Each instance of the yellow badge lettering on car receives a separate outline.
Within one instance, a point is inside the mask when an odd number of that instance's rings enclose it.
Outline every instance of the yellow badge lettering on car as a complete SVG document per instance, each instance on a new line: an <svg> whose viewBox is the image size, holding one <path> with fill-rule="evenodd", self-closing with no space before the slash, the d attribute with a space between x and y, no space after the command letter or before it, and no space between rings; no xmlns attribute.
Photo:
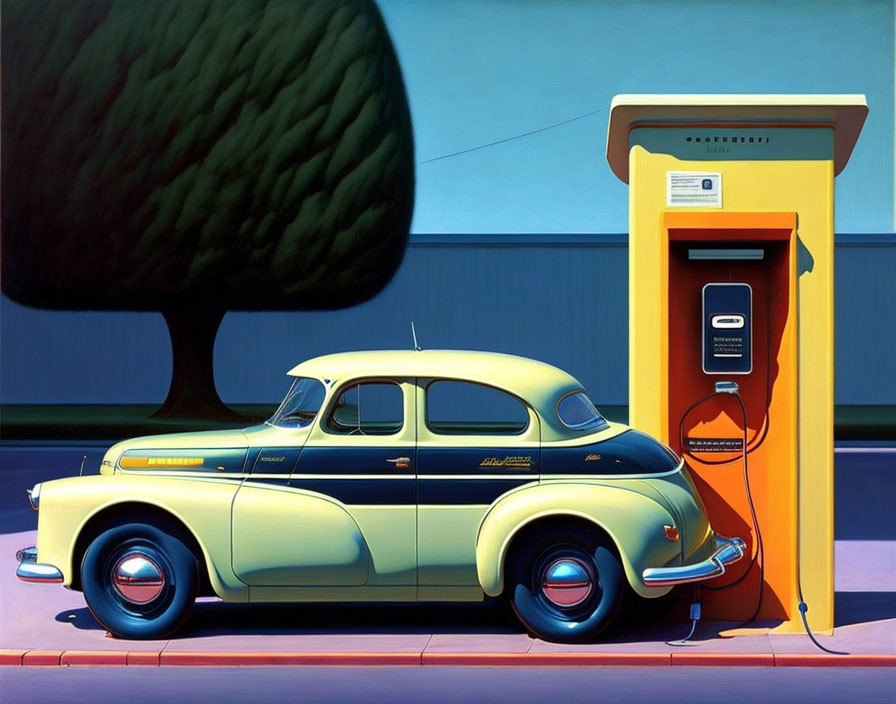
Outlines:
<svg viewBox="0 0 896 704"><path fill-rule="evenodd" d="M204 464L204 458L198 457L133 457L125 456L121 458L119 463L122 468L127 469L148 468L166 466L200 466Z"/></svg>
<svg viewBox="0 0 896 704"><path fill-rule="evenodd" d="M487 457L483 459L479 466L482 467L499 467L528 468L532 466L532 456L509 456L507 457Z"/></svg>

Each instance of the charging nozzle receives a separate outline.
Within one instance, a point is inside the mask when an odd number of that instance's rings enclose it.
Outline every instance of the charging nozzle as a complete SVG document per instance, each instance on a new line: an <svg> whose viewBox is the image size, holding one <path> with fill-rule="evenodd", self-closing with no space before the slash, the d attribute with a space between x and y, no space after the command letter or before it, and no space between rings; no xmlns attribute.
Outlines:
<svg viewBox="0 0 896 704"><path fill-rule="evenodd" d="M737 394L739 391L739 387L737 383L733 381L717 381L715 384L715 393Z"/></svg>

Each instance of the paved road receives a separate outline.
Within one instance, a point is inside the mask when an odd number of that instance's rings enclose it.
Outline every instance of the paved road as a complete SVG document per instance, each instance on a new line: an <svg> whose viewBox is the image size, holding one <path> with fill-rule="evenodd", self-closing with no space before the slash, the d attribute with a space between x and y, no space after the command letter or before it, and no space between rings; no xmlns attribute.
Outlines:
<svg viewBox="0 0 896 704"><path fill-rule="evenodd" d="M37 515L27 503L25 491L37 482L69 476L77 476L82 457L87 456L84 473L96 473L105 450L112 445L111 441L107 443L86 443L59 445L52 443L26 445L18 443L0 443L0 533L11 533L37 529Z"/></svg>
<svg viewBox="0 0 896 704"><path fill-rule="evenodd" d="M660 701L664 704L690 704L708 701L730 704L763 702L892 703L896 677L893 669L743 668L453 668L377 668L170 668L0 668L0 702L37 704L83 702L88 691L90 704L144 704L193 700L227 704L238 702L330 702L464 704L486 701L490 704L560 703L597 702L604 704Z"/></svg>

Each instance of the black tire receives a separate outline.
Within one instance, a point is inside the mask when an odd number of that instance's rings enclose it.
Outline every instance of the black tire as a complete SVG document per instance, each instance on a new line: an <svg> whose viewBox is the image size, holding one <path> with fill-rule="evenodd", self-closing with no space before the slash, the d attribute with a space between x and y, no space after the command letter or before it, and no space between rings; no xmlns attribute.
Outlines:
<svg viewBox="0 0 896 704"><path fill-rule="evenodd" d="M81 566L82 587L89 609L100 624L117 637L127 639L159 639L171 634L184 623L195 600L199 580L197 559L178 537L147 523L129 523L108 528L95 538L86 551ZM142 582L131 576L132 569L143 567ZM161 577L157 580L152 578L156 572Z"/></svg>
<svg viewBox="0 0 896 704"><path fill-rule="evenodd" d="M514 612L529 632L536 637L546 640L566 643L592 640L611 622L619 606L623 589L623 570L610 542L575 525L532 537L515 553L509 571L509 596ZM585 581L573 581L577 575L588 575ZM565 573L570 581L558 588ZM561 578L546 581L549 575Z"/></svg>

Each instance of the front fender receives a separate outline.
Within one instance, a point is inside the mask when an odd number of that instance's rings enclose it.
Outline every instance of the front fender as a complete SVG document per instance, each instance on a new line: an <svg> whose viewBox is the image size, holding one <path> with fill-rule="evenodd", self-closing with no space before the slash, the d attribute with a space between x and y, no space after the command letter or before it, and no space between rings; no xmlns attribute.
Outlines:
<svg viewBox="0 0 896 704"><path fill-rule="evenodd" d="M490 596L499 596L504 588L505 563L509 547L520 530L538 520L549 518L570 517L588 521L605 531L615 544L629 583L637 594L646 597L656 597L669 592L669 587L646 587L641 579L643 568L674 563L681 558L680 545L666 539L664 525L674 524L674 519L662 505L633 489L605 483L585 483L578 481L541 484L517 491L497 501L486 514L481 524L476 547L477 574L483 591Z"/></svg>
<svg viewBox="0 0 896 704"><path fill-rule="evenodd" d="M297 586L363 586L368 582L371 560L370 550L357 523L345 507L329 497L300 489L251 484L247 482L239 490L233 504L233 568L238 577L252 587Z"/></svg>
<svg viewBox="0 0 896 704"><path fill-rule="evenodd" d="M248 597L246 586L234 574L230 564L230 523L231 505L238 483L231 481L199 480L185 478L136 476L119 474L114 476L98 475L74 477L47 482L42 485L37 547L40 561L57 566L63 573L63 584L70 587L79 565L75 565L75 550L80 534L91 520L105 510L121 504L139 503L165 511L175 517L192 533L202 552L212 586L217 594L228 600L245 601Z"/></svg>

